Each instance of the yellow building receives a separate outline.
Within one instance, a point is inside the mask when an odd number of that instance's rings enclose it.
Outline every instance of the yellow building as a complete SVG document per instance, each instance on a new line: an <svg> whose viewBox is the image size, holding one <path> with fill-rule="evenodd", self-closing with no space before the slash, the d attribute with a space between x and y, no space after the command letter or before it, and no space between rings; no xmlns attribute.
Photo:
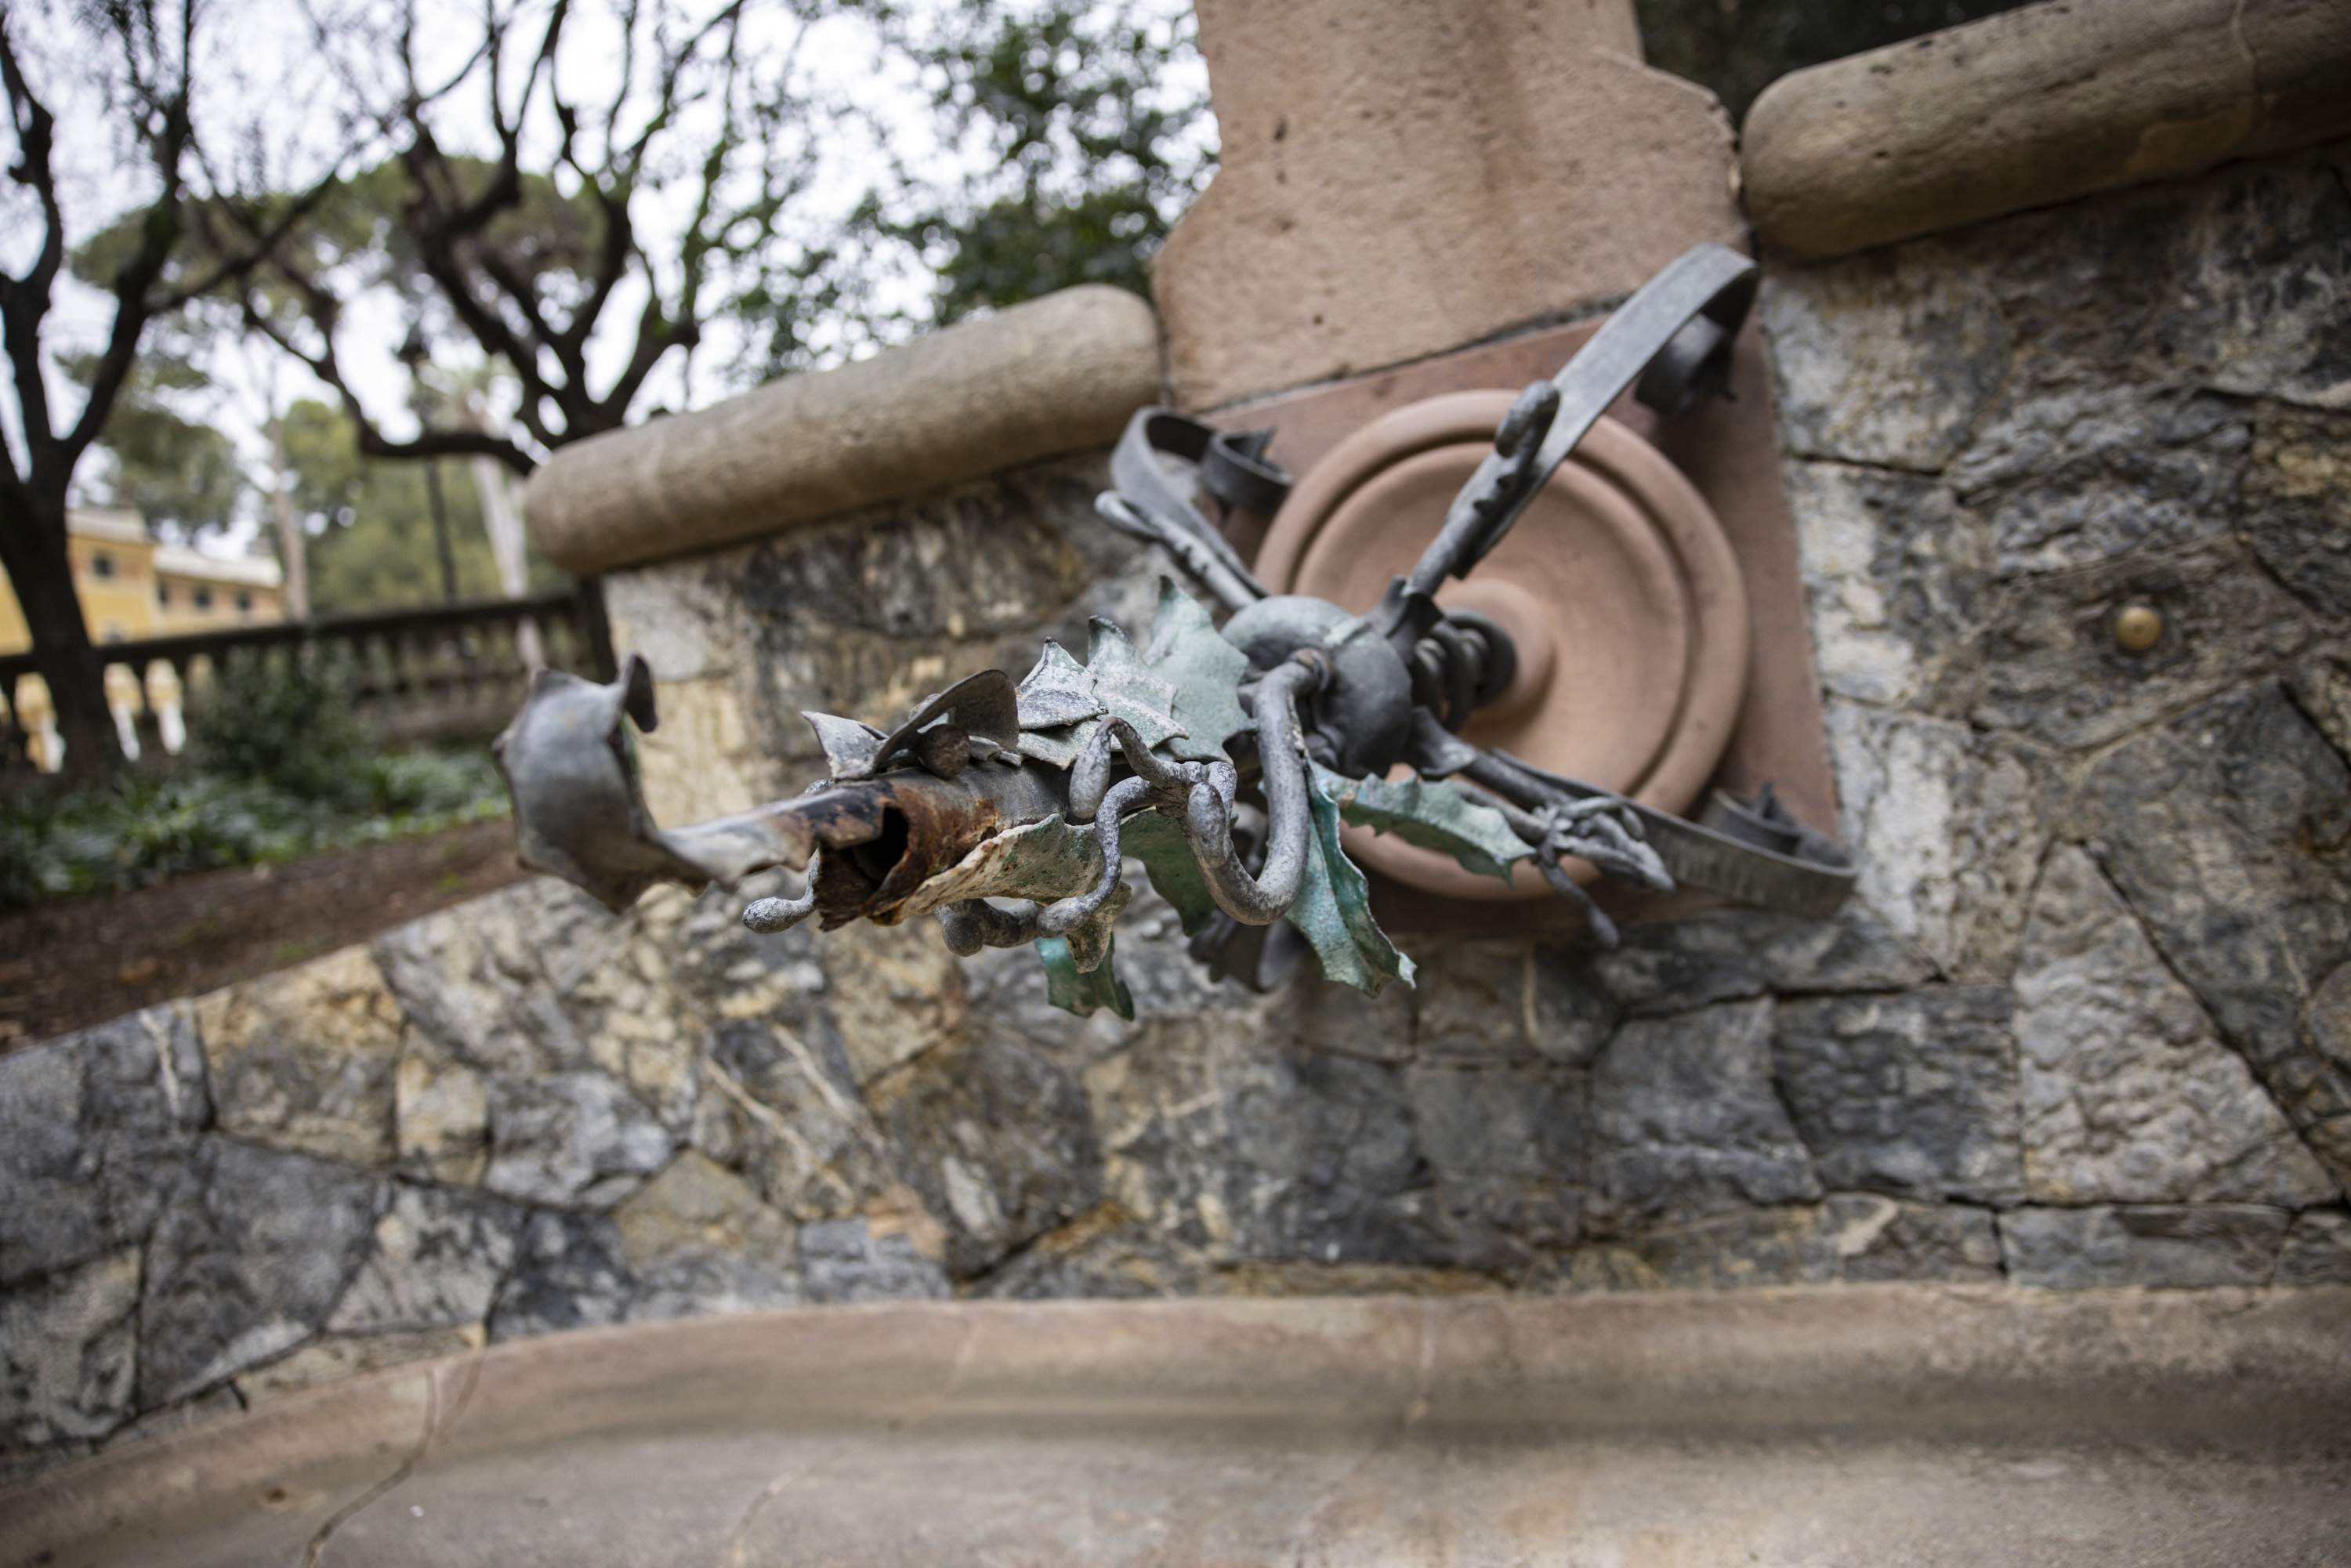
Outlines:
<svg viewBox="0 0 2351 1568"><path fill-rule="evenodd" d="M277 622L284 620L281 567L273 559L255 557L226 559L210 557L185 547L161 544L154 551L153 566L157 618L154 636Z"/></svg>
<svg viewBox="0 0 2351 1568"><path fill-rule="evenodd" d="M153 541L138 512L118 508L77 508L68 514L68 550L75 585L90 636L100 644L281 621L284 616L282 570L276 561L256 558L215 558L193 549ZM108 670L108 693L126 749L136 755L130 714L140 706L172 711L166 724L167 747L177 750L179 685L168 666L141 672L119 665ZM45 683L28 674L5 697L29 737L37 761L52 771L63 755L53 730L53 713ZM30 648L29 632L12 586L0 574L0 654L21 653Z"/></svg>
<svg viewBox="0 0 2351 1568"><path fill-rule="evenodd" d="M68 549L76 588L92 640L108 643L282 621L282 572L276 561L256 558L215 558L188 548L153 542L136 511L110 508L77 508L68 516ZM20 653L30 647L29 634L13 590L0 575L0 653Z"/></svg>

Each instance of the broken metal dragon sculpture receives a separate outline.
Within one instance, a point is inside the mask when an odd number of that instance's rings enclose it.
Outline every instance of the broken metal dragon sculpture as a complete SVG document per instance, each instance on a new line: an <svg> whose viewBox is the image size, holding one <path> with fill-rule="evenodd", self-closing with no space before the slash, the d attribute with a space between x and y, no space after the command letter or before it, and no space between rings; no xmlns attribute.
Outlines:
<svg viewBox="0 0 2351 1568"><path fill-rule="evenodd" d="M1627 389L1667 417L1721 382L1732 340L1755 293L1755 265L1727 248L1704 245L1676 260L1624 304L1553 379L1525 389L1416 566L1364 616L1318 598L1269 594L1194 497L1270 513L1288 481L1264 456L1266 433L1224 434L1161 408L1137 413L1117 447L1098 511L1110 525L1162 547L1225 618L1165 579L1147 642L1097 618L1083 663L1054 643L1022 680L986 669L928 698L892 729L811 712L829 776L799 796L699 825L664 830L646 810L622 718L650 732L657 720L649 667L635 655L610 685L542 670L495 751L515 802L521 860L623 910L658 883L726 883L773 866L807 871L800 894L754 901L742 916L753 931L936 915L953 952L1034 943L1057 1006L1133 1013L1113 967L1113 923L1129 898L1123 862L1136 859L1212 972L1264 988L1311 950L1327 978L1374 990L1413 971L1371 916L1366 878L1342 850L1343 821L1447 852L1470 871L1507 878L1522 860L1585 911L1593 939L1614 946L1616 929L1562 861L1659 891L1686 884L1805 915L1832 912L1854 879L1845 857L1763 795L1752 804L1717 795L1704 826L1463 741L1458 729L1510 682L1514 653L1491 621L1437 604L1437 589L1483 559L1606 408ZM1190 461L1181 483L1162 457Z"/></svg>

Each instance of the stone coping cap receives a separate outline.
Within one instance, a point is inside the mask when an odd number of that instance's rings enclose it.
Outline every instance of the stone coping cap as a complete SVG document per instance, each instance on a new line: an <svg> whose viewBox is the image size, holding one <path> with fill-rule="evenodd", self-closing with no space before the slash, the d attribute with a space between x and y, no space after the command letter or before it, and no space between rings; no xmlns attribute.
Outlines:
<svg viewBox="0 0 2351 1568"><path fill-rule="evenodd" d="M858 508L894 501L1039 460L1111 444L1134 410L1160 398L1161 363L1156 315L1142 298L1110 286L1092 285L1065 290L938 331L831 371L789 376L704 409L588 439L560 449L531 476L525 505L528 533L547 559L574 574L590 574L738 542Z"/></svg>
<svg viewBox="0 0 2351 1568"><path fill-rule="evenodd" d="M2351 1290L2044 1292L1994 1286L1851 1286L1598 1296L894 1303L724 1315L553 1334L335 1384L63 1466L0 1494L14 1551L43 1563L292 1560L331 1531L412 1530L409 1500L426 1496L464 1531L503 1490L537 1494L525 1526L641 1511L649 1487L682 1508L699 1496L691 1477L749 1471L736 1493L712 1507L724 1525L782 1465L778 1447L907 1448L909 1427L978 1433L991 1452L1007 1430L1142 1450L1174 1431L1214 1438L1209 1450L1275 1456L1317 1443L1384 1448L1404 1427L1476 1437L1497 1452L1567 1442L1667 1440L1772 1446L1829 1438L1884 1447L1952 1442L2043 1453L2057 1443L2111 1452L2165 1443L2273 1461L2351 1454ZM625 1495L605 1496L571 1467L602 1453L635 1478ZM347 1560L377 1560L354 1541Z"/></svg>
<svg viewBox="0 0 2351 1568"><path fill-rule="evenodd" d="M2351 6L2341 0L2052 0L1791 74L1771 85L1752 106L1743 130L1741 168L1747 211L1769 249L1800 259L1820 259L2131 184L2196 173L2229 160L2283 151L2351 132Z"/></svg>

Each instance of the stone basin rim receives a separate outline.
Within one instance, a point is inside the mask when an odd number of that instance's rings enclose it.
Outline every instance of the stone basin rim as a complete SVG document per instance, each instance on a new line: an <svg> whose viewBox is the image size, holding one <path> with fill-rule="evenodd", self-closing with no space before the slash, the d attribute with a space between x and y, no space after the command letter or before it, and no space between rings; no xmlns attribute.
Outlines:
<svg viewBox="0 0 2351 1568"><path fill-rule="evenodd" d="M1462 1427L1582 1437L1683 1434L1740 1442L1809 1435L1855 1440L2177 1442L2351 1457L2351 1287L2053 1292L2002 1286L1850 1285L1593 1295L908 1302L796 1308L576 1330L353 1378L79 1460L0 1491L23 1560L141 1523L216 1519L274 1489L325 1493L476 1453L624 1432L1005 1420L1069 1421L1106 1430L1196 1416L1261 1430L1270 1442L1303 1425Z"/></svg>

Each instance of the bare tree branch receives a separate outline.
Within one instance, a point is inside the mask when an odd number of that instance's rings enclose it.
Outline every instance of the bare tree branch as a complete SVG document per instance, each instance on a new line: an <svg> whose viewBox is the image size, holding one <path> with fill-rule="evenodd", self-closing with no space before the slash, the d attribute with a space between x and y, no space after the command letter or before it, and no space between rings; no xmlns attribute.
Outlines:
<svg viewBox="0 0 2351 1568"><path fill-rule="evenodd" d="M335 392L353 426L360 452L370 456L392 459L420 458L450 455L485 455L495 459L525 476L537 465L531 456L507 439L467 427L424 428L414 437L398 441L385 436L343 375L329 338L327 348L317 354L305 350L266 315L248 309L246 319L250 328L269 340Z"/></svg>
<svg viewBox="0 0 2351 1568"><path fill-rule="evenodd" d="M5 451L7 462L0 466L0 527L19 527L16 520L26 513L26 486L18 471L13 442L6 439L5 431L0 431L0 451Z"/></svg>
<svg viewBox="0 0 2351 1568"><path fill-rule="evenodd" d="M789 89L752 85L778 63L790 82L804 26L787 49L752 48L748 0L608 0L609 11L576 6L575 0L475 0L470 14L483 37L462 41L465 65L456 77L425 78L427 58L461 44L444 37L445 12L427 22L414 0L396 6L380 31L336 36L319 0L302 0L321 51L356 47L395 57L386 80L337 67L339 78L368 95L362 120L384 128L402 193L391 287L425 331L454 327L507 376L517 392L512 438L496 455L511 465L624 422L660 369L698 344L715 270L772 268L766 240L784 195L803 183L765 146L761 133L790 121ZM337 392L374 454L447 451L479 434L427 430L411 443L392 442L360 414L337 353L341 295L355 286L337 257L255 234L271 259L223 278L254 321ZM648 256L642 203L674 191L686 202L674 251ZM571 66L592 26L604 59L620 65L611 90L583 100Z"/></svg>
<svg viewBox="0 0 2351 1568"><path fill-rule="evenodd" d="M198 27L204 0L181 0L174 15L152 0L86 0L65 10L102 67L106 124L127 131L156 184L143 204L109 231L103 253L115 256L112 274L100 285L112 308L71 425L62 431L47 386L43 335L55 306L55 286L66 262L68 233L55 168L57 120L29 79L16 26L25 16L0 0L0 86L16 152L9 176L34 195L43 224L31 264L22 277L0 274L0 333L10 365L24 448L21 465L12 445L0 476L0 548L56 709L70 767L99 768L117 753L107 712L104 662L91 644L68 553L68 507L76 466L118 411L142 342L157 316L252 271L321 195L305 191L260 228L260 244L244 252L219 246L195 276L172 287L165 280L181 254L192 211L237 205L197 141L194 103Z"/></svg>
<svg viewBox="0 0 2351 1568"><path fill-rule="evenodd" d="M214 255L220 258L209 271L157 297L152 306L153 315L165 315L198 299L214 295L229 284L238 282L273 256L294 231L315 212L340 182L340 170L333 169L288 204L278 218L254 235L251 244L232 252L214 247Z"/></svg>
<svg viewBox="0 0 2351 1568"><path fill-rule="evenodd" d="M43 214L44 234L33 264L22 279L0 274L0 326L16 383L26 444L26 476L36 480L57 459L39 336L65 252L64 225L52 163L54 116L32 91L26 79L5 11L0 11L0 83L4 85L20 156L9 173L15 182L34 191Z"/></svg>

